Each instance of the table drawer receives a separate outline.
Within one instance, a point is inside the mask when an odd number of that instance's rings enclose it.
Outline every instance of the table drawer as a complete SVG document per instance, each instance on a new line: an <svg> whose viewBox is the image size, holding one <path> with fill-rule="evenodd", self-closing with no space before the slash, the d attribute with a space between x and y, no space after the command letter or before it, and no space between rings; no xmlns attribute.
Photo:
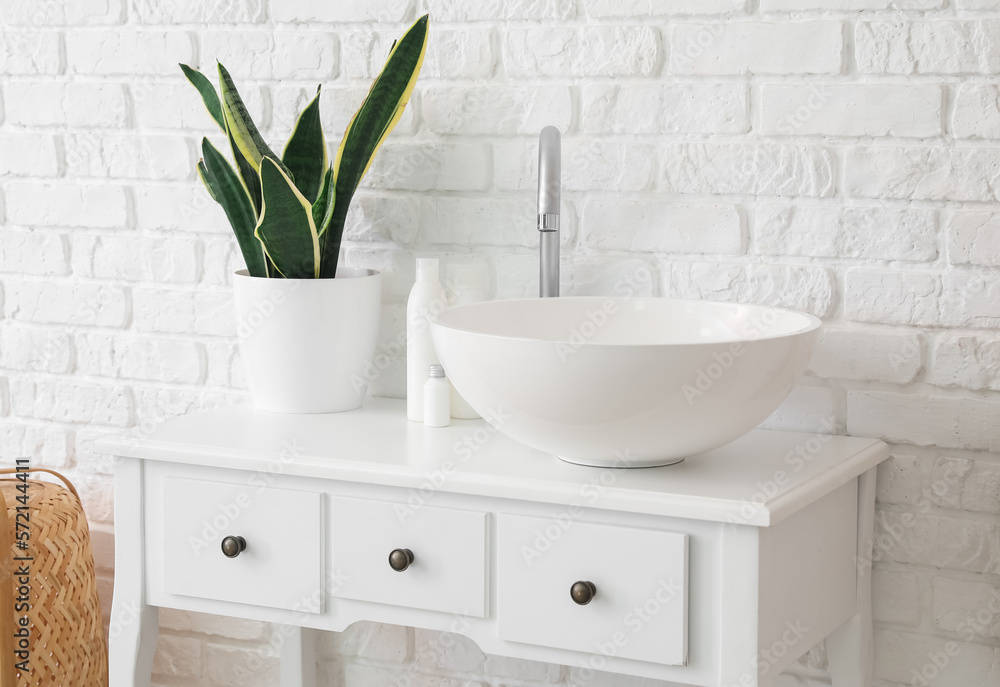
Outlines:
<svg viewBox="0 0 1000 687"><path fill-rule="evenodd" d="M501 639L670 665L686 665L687 652L687 534L573 521L558 523L555 519L501 514L498 518L498 620ZM577 582L590 582L596 590L591 601L582 606L571 597L570 588Z"/></svg>
<svg viewBox="0 0 1000 687"><path fill-rule="evenodd" d="M164 588L167 593L315 613L323 612L323 521L321 493L285 489L252 487L243 484L165 477L163 483L163 536ZM247 547L234 558L228 558L222 553L221 544L226 536L243 536Z"/></svg>
<svg viewBox="0 0 1000 687"><path fill-rule="evenodd" d="M429 506L414 508L402 503L334 497L331 504L331 567L347 579L333 594L340 597L480 617L487 615L486 597L488 585L487 513ZM393 570L389 562L390 553L397 549L412 552L412 563L402 571Z"/></svg>

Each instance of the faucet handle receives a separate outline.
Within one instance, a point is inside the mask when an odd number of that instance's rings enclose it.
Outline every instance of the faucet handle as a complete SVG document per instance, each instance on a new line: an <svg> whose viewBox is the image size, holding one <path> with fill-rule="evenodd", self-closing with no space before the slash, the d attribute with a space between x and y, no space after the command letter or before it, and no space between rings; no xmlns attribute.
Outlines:
<svg viewBox="0 0 1000 687"><path fill-rule="evenodd" d="M558 230L558 217L560 213L561 191L561 133L556 127L550 125L543 128L540 133L538 150L539 154L538 173L538 201L539 231Z"/></svg>

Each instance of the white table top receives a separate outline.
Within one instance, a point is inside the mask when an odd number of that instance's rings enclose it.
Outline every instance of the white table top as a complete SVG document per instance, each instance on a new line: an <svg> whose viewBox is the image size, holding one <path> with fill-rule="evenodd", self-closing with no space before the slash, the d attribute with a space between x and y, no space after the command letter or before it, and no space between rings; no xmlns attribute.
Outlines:
<svg viewBox="0 0 1000 687"><path fill-rule="evenodd" d="M369 398L361 410L335 414L299 415L267 413L246 405L189 414L166 421L149 435L123 434L102 438L95 443L98 451L118 456L255 471L279 468L286 474L412 488L425 487L434 475L442 491L762 526L773 525L879 463L889 454L885 443L870 439L762 430L758 429L725 446L666 467L634 469L593 468L568 464L551 455L531 449L490 428L483 420L455 421L447 428L430 428L407 420L404 400Z"/></svg>

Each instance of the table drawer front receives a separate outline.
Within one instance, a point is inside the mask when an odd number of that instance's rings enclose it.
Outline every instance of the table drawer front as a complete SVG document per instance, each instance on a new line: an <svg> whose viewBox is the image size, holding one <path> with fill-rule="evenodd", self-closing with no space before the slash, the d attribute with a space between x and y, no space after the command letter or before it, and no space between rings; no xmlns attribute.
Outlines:
<svg viewBox="0 0 1000 687"><path fill-rule="evenodd" d="M333 594L340 597L486 618L487 610L486 598L488 580L487 513L429 506L414 508L402 503L334 497L331 504L331 565L345 581ZM390 568L389 555L394 549L406 549L413 553L413 562L402 572Z"/></svg>
<svg viewBox="0 0 1000 687"><path fill-rule="evenodd" d="M251 487L244 484L166 477L163 481L163 538L164 588L167 593L315 613L323 612L323 518L321 493L284 489ZM220 549L223 538L230 535L244 537L247 547L234 558L227 558Z"/></svg>
<svg viewBox="0 0 1000 687"><path fill-rule="evenodd" d="M498 518L498 616L500 637L505 640L640 660L667 665L686 665L687 652L687 534L571 521L568 528L553 519L502 514ZM592 583L597 591L586 606L574 602L569 590L577 581Z"/></svg>

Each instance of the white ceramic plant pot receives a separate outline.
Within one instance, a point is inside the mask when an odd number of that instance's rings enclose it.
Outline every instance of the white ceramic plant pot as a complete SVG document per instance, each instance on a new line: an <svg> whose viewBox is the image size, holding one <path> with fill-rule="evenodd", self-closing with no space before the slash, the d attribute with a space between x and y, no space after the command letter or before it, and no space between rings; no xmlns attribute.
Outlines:
<svg viewBox="0 0 1000 687"><path fill-rule="evenodd" d="M234 294L240 350L254 405L261 410L290 413L322 413L346 411L361 407L368 385L363 372L374 356L380 315L381 277L377 271L340 268L335 279L270 279L249 276L246 270L237 271L234 280Z"/></svg>

